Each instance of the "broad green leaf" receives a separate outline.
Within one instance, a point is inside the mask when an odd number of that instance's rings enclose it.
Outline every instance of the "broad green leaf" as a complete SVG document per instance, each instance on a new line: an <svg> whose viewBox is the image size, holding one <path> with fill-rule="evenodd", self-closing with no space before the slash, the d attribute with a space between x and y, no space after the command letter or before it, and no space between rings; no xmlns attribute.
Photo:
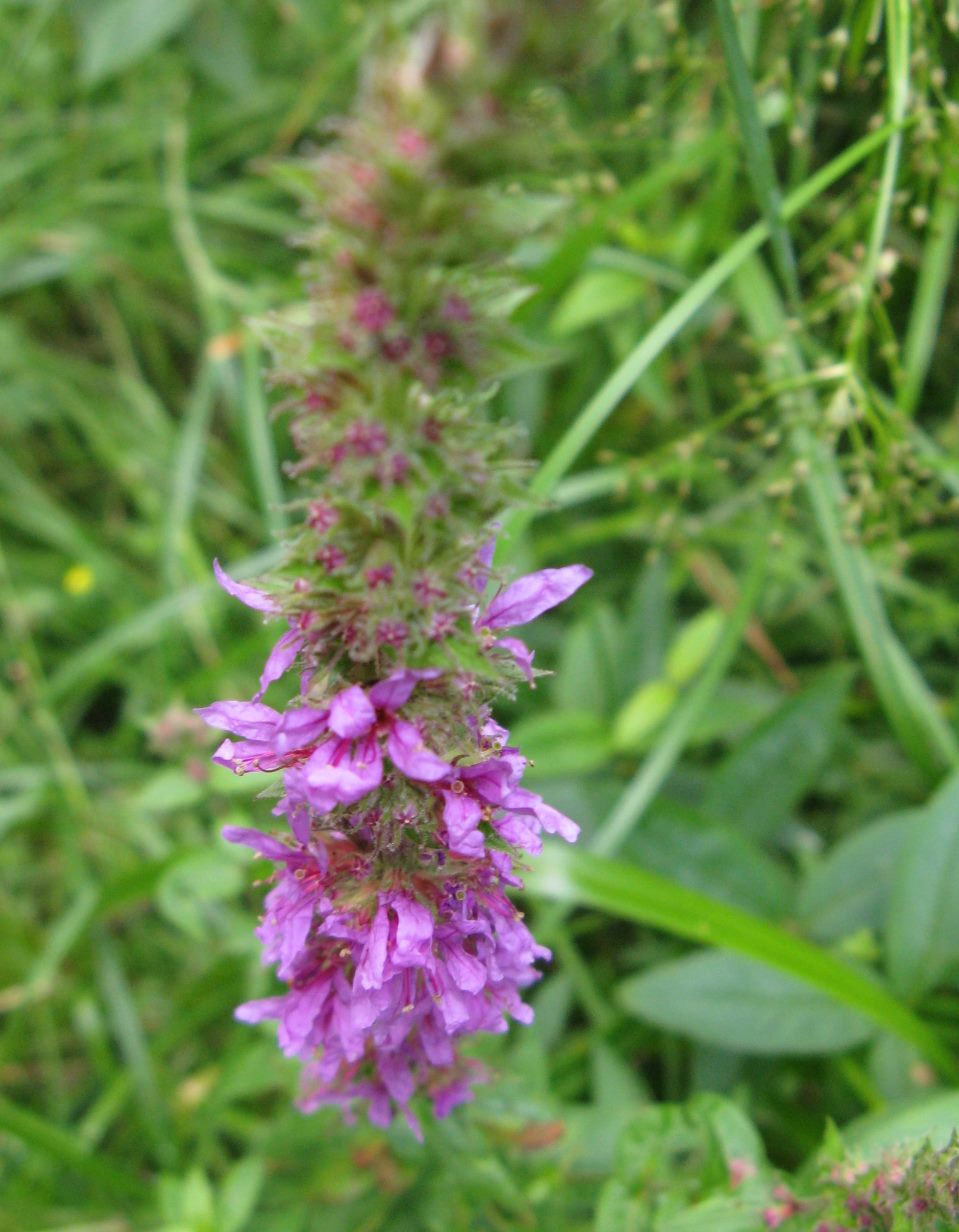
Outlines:
<svg viewBox="0 0 959 1232"><path fill-rule="evenodd" d="M195 806L203 799L205 792L204 786L184 771L173 767L168 767L153 775L145 784L134 800L132 806L137 812L162 814Z"/></svg>
<svg viewBox="0 0 959 1232"><path fill-rule="evenodd" d="M217 1232L241 1232L254 1212L265 1178L263 1162L254 1156L249 1156L236 1163L227 1173L220 1187L217 1204L219 1218Z"/></svg>
<svg viewBox="0 0 959 1232"><path fill-rule="evenodd" d="M654 1221L653 1232L707 1232L753 1232L762 1227L763 1210L770 1204L764 1195L749 1196L736 1194L730 1195L715 1194L702 1202L694 1204L679 1212L672 1212Z"/></svg>
<svg viewBox="0 0 959 1232"><path fill-rule="evenodd" d="M584 773L598 768L607 763L612 753L612 742L607 724L594 713L584 710L543 713L517 723L511 736L532 762L529 774L532 778Z"/></svg>
<svg viewBox="0 0 959 1232"><path fill-rule="evenodd" d="M682 627L670 646L666 656L665 674L674 685L681 686L697 675L715 648L723 628L725 617L720 609L710 608L698 614Z"/></svg>
<svg viewBox="0 0 959 1232"><path fill-rule="evenodd" d="M639 301L646 291L647 282L621 270L600 269L585 272L573 285L562 299L551 320L551 331L558 336L566 336L626 309Z"/></svg>
<svg viewBox="0 0 959 1232"><path fill-rule="evenodd" d="M750 1162L758 1168L766 1159L761 1136L752 1121L739 1105L732 1100L711 1092L704 1092L694 1096L689 1105L704 1118L720 1147L727 1164L735 1160Z"/></svg>
<svg viewBox="0 0 959 1232"><path fill-rule="evenodd" d="M613 731L613 744L618 751L637 752L647 748L653 735L662 725L677 703L679 696L675 685L668 680L653 680L641 686L624 705L616 716Z"/></svg>
<svg viewBox="0 0 959 1232"><path fill-rule="evenodd" d="M841 665L823 673L814 684L787 702L743 741L713 773L703 803L703 811L713 817L731 821L756 838L766 838L776 833L805 793L812 787L832 749L838 731L841 712L852 675L851 669Z"/></svg>
<svg viewBox="0 0 959 1232"><path fill-rule="evenodd" d="M560 651L555 677L550 683L550 691L560 709L571 710L590 710L599 715L606 715L613 709L623 685L624 676L628 679L629 662L625 659L622 630L618 618L607 604L596 604L586 617L576 622L565 635Z"/></svg>
<svg viewBox="0 0 959 1232"><path fill-rule="evenodd" d="M624 634L624 653L635 666L635 682L644 683L661 675L671 623L671 604L667 581L668 573L665 557L661 556L645 566L639 574L633 588L625 615ZM624 692L628 693L631 682L627 677L623 682Z"/></svg>
<svg viewBox="0 0 959 1232"><path fill-rule="evenodd" d="M642 825L633 832L626 845L625 851L636 863L710 896L765 916L781 916L789 911L793 895L791 879L780 864L768 856L743 834L724 823L718 823L698 811L662 800L653 807Z"/></svg>
<svg viewBox="0 0 959 1232"><path fill-rule="evenodd" d="M798 979L739 955L708 951L665 963L622 983L617 991L618 1000L630 1012L661 1027L734 1052L801 1055L836 1052L861 1044L876 1031L872 1022Z"/></svg>
<svg viewBox="0 0 959 1232"><path fill-rule="evenodd" d="M669 879L622 861L549 843L526 877L527 892L571 906L588 906L666 931L697 943L715 945L755 959L804 982L917 1046L944 1075L959 1082L959 1065L940 1037L870 974L790 932L756 916L686 888Z"/></svg>
<svg viewBox="0 0 959 1232"><path fill-rule="evenodd" d="M959 771L950 776L926 807L896 873L891 899L886 931L886 954L888 971L893 984L902 995L912 997L932 987L952 963L959 961L959 792Z"/></svg>
<svg viewBox="0 0 959 1232"><path fill-rule="evenodd" d="M90 86L130 66L155 48L183 26L196 6L197 0L97 0L86 5L80 15L80 76Z"/></svg>
<svg viewBox="0 0 959 1232"><path fill-rule="evenodd" d="M643 1203L624 1183L614 1178L603 1186L597 1203L595 1221L595 1232L646 1232L649 1226Z"/></svg>
<svg viewBox="0 0 959 1232"><path fill-rule="evenodd" d="M800 919L814 937L824 941L833 941L863 929L879 929L883 922L895 871L910 834L914 834L922 814L921 810L909 810L876 820L840 842L815 866L799 891L798 910Z"/></svg>
<svg viewBox="0 0 959 1232"><path fill-rule="evenodd" d="M882 1033L870 1048L868 1060L869 1074L883 1099L890 1102L898 1102L927 1094L931 1075L929 1069L916 1049L890 1033Z"/></svg>
<svg viewBox="0 0 959 1232"><path fill-rule="evenodd" d="M210 931L209 908L210 904L235 897L243 887L244 875L240 867L224 858L222 851L212 850L190 853L178 861L163 874L156 889L156 903L162 914L172 923L198 940L206 939Z"/></svg>
<svg viewBox="0 0 959 1232"><path fill-rule="evenodd" d="M948 1090L926 1095L860 1118L843 1127L843 1138L850 1146L868 1158L876 1159L896 1146L928 1139L939 1150L947 1144L959 1125L959 1090Z"/></svg>
<svg viewBox="0 0 959 1232"><path fill-rule="evenodd" d="M730 677L721 683L715 693L714 704L701 713L689 736L689 746L693 746L720 741L730 746L765 719L782 703L783 695L780 690L764 682Z"/></svg>
<svg viewBox="0 0 959 1232"><path fill-rule="evenodd" d="M591 1087L594 1103L608 1109L619 1108L625 1105L634 1107L649 1101L650 1093L646 1085L618 1051L600 1039L594 1039L590 1046Z"/></svg>

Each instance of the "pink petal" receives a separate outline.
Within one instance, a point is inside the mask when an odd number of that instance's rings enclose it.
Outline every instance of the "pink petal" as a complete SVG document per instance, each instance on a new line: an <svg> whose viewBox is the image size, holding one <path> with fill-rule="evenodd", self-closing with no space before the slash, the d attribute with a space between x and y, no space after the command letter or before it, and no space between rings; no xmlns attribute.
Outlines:
<svg viewBox="0 0 959 1232"><path fill-rule="evenodd" d="M258 702L270 684L281 678L293 664L303 644L303 637L297 630L291 630L280 638L269 655L259 679L259 689L253 700Z"/></svg>
<svg viewBox="0 0 959 1232"><path fill-rule="evenodd" d="M330 740L318 747L306 764L305 773L309 803L320 812L328 812L338 804L353 804L380 785L382 778L382 759L375 739L366 739L350 756L342 757L343 742Z"/></svg>
<svg viewBox="0 0 959 1232"><path fill-rule="evenodd" d="M363 689L359 685L354 685L336 695L330 703L329 727L342 738L353 739L365 734L376 721L375 710Z"/></svg>
<svg viewBox="0 0 959 1232"><path fill-rule="evenodd" d="M252 739L268 740L275 731L280 717L279 713L267 705L256 702L233 701L225 700L213 704L207 707L196 708L194 712L212 727L231 732L237 735Z"/></svg>
<svg viewBox="0 0 959 1232"><path fill-rule="evenodd" d="M548 804L538 795L523 788L518 788L511 794L506 802L506 807L519 811L532 812L547 833L558 834L568 842L575 842L580 832L580 828L576 823Z"/></svg>
<svg viewBox="0 0 959 1232"><path fill-rule="evenodd" d="M251 609L273 614L280 612L281 608L277 599L263 591L243 583L235 581L223 570L218 561L214 560L213 569L217 582L230 595L238 599Z"/></svg>
<svg viewBox="0 0 959 1232"><path fill-rule="evenodd" d="M482 815L482 808L476 800L467 795L443 791L444 805L443 816L447 831L450 852L472 858L481 855L484 849L483 835L477 828Z"/></svg>
<svg viewBox="0 0 959 1232"><path fill-rule="evenodd" d="M405 704L420 681L434 679L442 674L441 669L435 668L425 669L400 669L385 680L373 686L369 693L369 699L376 708L393 712Z"/></svg>
<svg viewBox="0 0 959 1232"><path fill-rule="evenodd" d="M267 858L277 862L287 862L296 854L290 848L275 838L252 828L233 826L225 826L221 831L223 838L232 843L246 845Z"/></svg>
<svg viewBox="0 0 959 1232"><path fill-rule="evenodd" d="M533 678L532 664L535 652L531 651L527 645L519 638L507 637L498 640L494 643L495 647L507 650L512 656L528 681L532 682Z"/></svg>
<svg viewBox="0 0 959 1232"><path fill-rule="evenodd" d="M433 934L433 917L428 908L413 899L398 894L394 898L391 905L397 916L395 947L392 957L397 966L422 966L429 960Z"/></svg>
<svg viewBox="0 0 959 1232"><path fill-rule="evenodd" d="M355 979L360 988L373 989L382 987L384 976L390 927L388 908L381 903L378 908L370 929L369 938L363 957L357 968Z"/></svg>
<svg viewBox="0 0 959 1232"><path fill-rule="evenodd" d="M394 719L391 725L388 740L388 753L394 763L407 777L418 781L431 782L439 780L451 772L452 767L427 748L418 729L412 724L400 719Z"/></svg>
<svg viewBox="0 0 959 1232"><path fill-rule="evenodd" d="M277 752L282 753L298 750L310 745L328 730L329 722L329 710L305 706L300 706L286 711L281 717L274 738L274 742Z"/></svg>
<svg viewBox="0 0 959 1232"><path fill-rule="evenodd" d="M543 570L518 579L494 598L478 623L491 629L510 627L527 623L546 611L564 601L592 577L592 570L583 565L573 565L564 568Z"/></svg>

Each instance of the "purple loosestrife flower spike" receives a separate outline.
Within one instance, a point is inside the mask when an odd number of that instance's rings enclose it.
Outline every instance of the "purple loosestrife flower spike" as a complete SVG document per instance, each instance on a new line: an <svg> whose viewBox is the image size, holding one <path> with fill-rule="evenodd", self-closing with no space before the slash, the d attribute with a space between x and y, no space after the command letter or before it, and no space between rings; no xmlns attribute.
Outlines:
<svg viewBox="0 0 959 1232"><path fill-rule="evenodd" d="M398 1110L419 1135L413 1100L425 1096L439 1117L469 1098L483 1070L460 1046L470 1035L533 1019L521 996L550 954L534 940L507 893L521 886L518 861L541 850L543 831L574 842L579 827L521 784L528 761L490 714L493 701L534 677L531 651L510 632L569 598L592 574L584 565L545 569L508 583L493 567L496 516L518 497L515 432L485 417L491 379L518 341L493 305L505 303L499 256L513 239L476 203L477 190L442 171L445 134L463 131L457 103L435 94L421 107L427 85L385 64L371 80L370 93L330 146L310 164L306 209L321 224L308 232L305 280L310 303L279 311L261 325L299 458L286 469L305 487L302 520L266 589L233 580L214 562L219 585L249 608L287 623L261 671L253 700L219 700L197 712L226 736L212 757L235 772L275 776L274 833L229 826L223 834L275 866L257 935L282 987L276 994L238 1007L242 1022L276 1021L280 1048L303 1063L301 1107L337 1106L349 1120L363 1107L374 1124L387 1124ZM261 700L271 686L295 670L292 699L279 710ZM452 247L424 231L424 200L455 234ZM450 251L472 254L467 265L451 263ZM433 116L429 132L411 114ZM483 121L469 110L470 129Z"/></svg>

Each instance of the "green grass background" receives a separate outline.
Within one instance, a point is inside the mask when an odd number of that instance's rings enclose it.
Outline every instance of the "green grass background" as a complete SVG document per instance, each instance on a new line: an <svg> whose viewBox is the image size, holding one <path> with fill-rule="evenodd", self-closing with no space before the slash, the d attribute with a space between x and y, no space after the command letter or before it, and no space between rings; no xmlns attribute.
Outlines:
<svg viewBox="0 0 959 1232"><path fill-rule="evenodd" d="M218 839L220 826L264 817L246 782L206 767L212 739L189 716L192 705L248 693L270 634L210 584L214 553L242 572L276 555L285 437L267 421L260 357L243 321L295 294L294 211L277 168L351 102L365 56L423 20L479 21L483 5L302 0L20 0L0 6L4 131L0 162L0 574L5 617L0 709L0 1076L0 1230L189 1230L637 1228L642 1201L662 1188L657 1230L721 1227L676 1155L629 1170L653 1105L719 1092L751 1118L774 1165L795 1170L817 1149L829 1117L872 1149L907 1133L945 1135L958 1119L959 966L955 513L959 497L955 253L959 205L958 13L950 2L709 3L529 5L540 54L511 86L526 119L510 152L538 146L525 187L563 206L512 258L536 290L516 316L542 357L502 387L496 409L527 427L542 503L513 517L508 551L516 568L588 560L598 580L535 634L538 655L557 674L504 713L535 760L537 789L584 824L582 849L547 852L531 879L526 908L557 960L536 994L537 1025L476 1046L499 1076L472 1108L429 1130L427 1144L291 1110L296 1075L264 1033L233 1024L232 1006L269 988L250 933L261 893L248 862ZM754 1209L729 1228L760 1226ZM490 182L504 173L485 150Z"/></svg>

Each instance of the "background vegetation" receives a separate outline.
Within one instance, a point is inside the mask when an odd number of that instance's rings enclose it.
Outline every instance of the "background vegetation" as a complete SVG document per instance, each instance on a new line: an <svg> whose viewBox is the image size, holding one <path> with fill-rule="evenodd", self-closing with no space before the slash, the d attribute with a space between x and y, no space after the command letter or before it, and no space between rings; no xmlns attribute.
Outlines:
<svg viewBox="0 0 959 1232"><path fill-rule="evenodd" d="M542 501L509 524L515 567L587 560L598 580L538 633L538 660L557 672L506 716L536 763L536 788L584 825L581 847L543 855L524 904L557 960L535 995L537 1024L478 1046L500 1078L417 1146L401 1127L387 1134L290 1109L296 1077L269 1037L232 1022L233 1005L268 988L250 931L260 894L247 860L218 840L220 826L263 815L245 782L207 766L212 740L189 710L219 695L247 696L271 635L210 585L214 552L242 574L276 553L285 437L268 423L258 352L243 320L292 296L297 218L283 187L282 158L316 139L323 119L348 106L370 50L424 20L485 21L477 2L341 4L336 0L12 0L0 8L5 59L0 238L0 575L6 616L0 763L1 1230L200 1232L523 1228L748 1232L777 1208L787 1228L814 1226L772 1191L781 1172L812 1194L820 1167L851 1149L870 1159L907 1137L944 1144L959 1118L959 775L955 513L959 506L958 297L952 273L959 208L958 6L917 1L522 5L535 51L511 85L524 114L508 158L476 152L490 183L518 162L548 225L511 257L535 290L516 314L537 355L497 395L500 412L526 425ZM954 1227L900 1205L898 1227Z"/></svg>

